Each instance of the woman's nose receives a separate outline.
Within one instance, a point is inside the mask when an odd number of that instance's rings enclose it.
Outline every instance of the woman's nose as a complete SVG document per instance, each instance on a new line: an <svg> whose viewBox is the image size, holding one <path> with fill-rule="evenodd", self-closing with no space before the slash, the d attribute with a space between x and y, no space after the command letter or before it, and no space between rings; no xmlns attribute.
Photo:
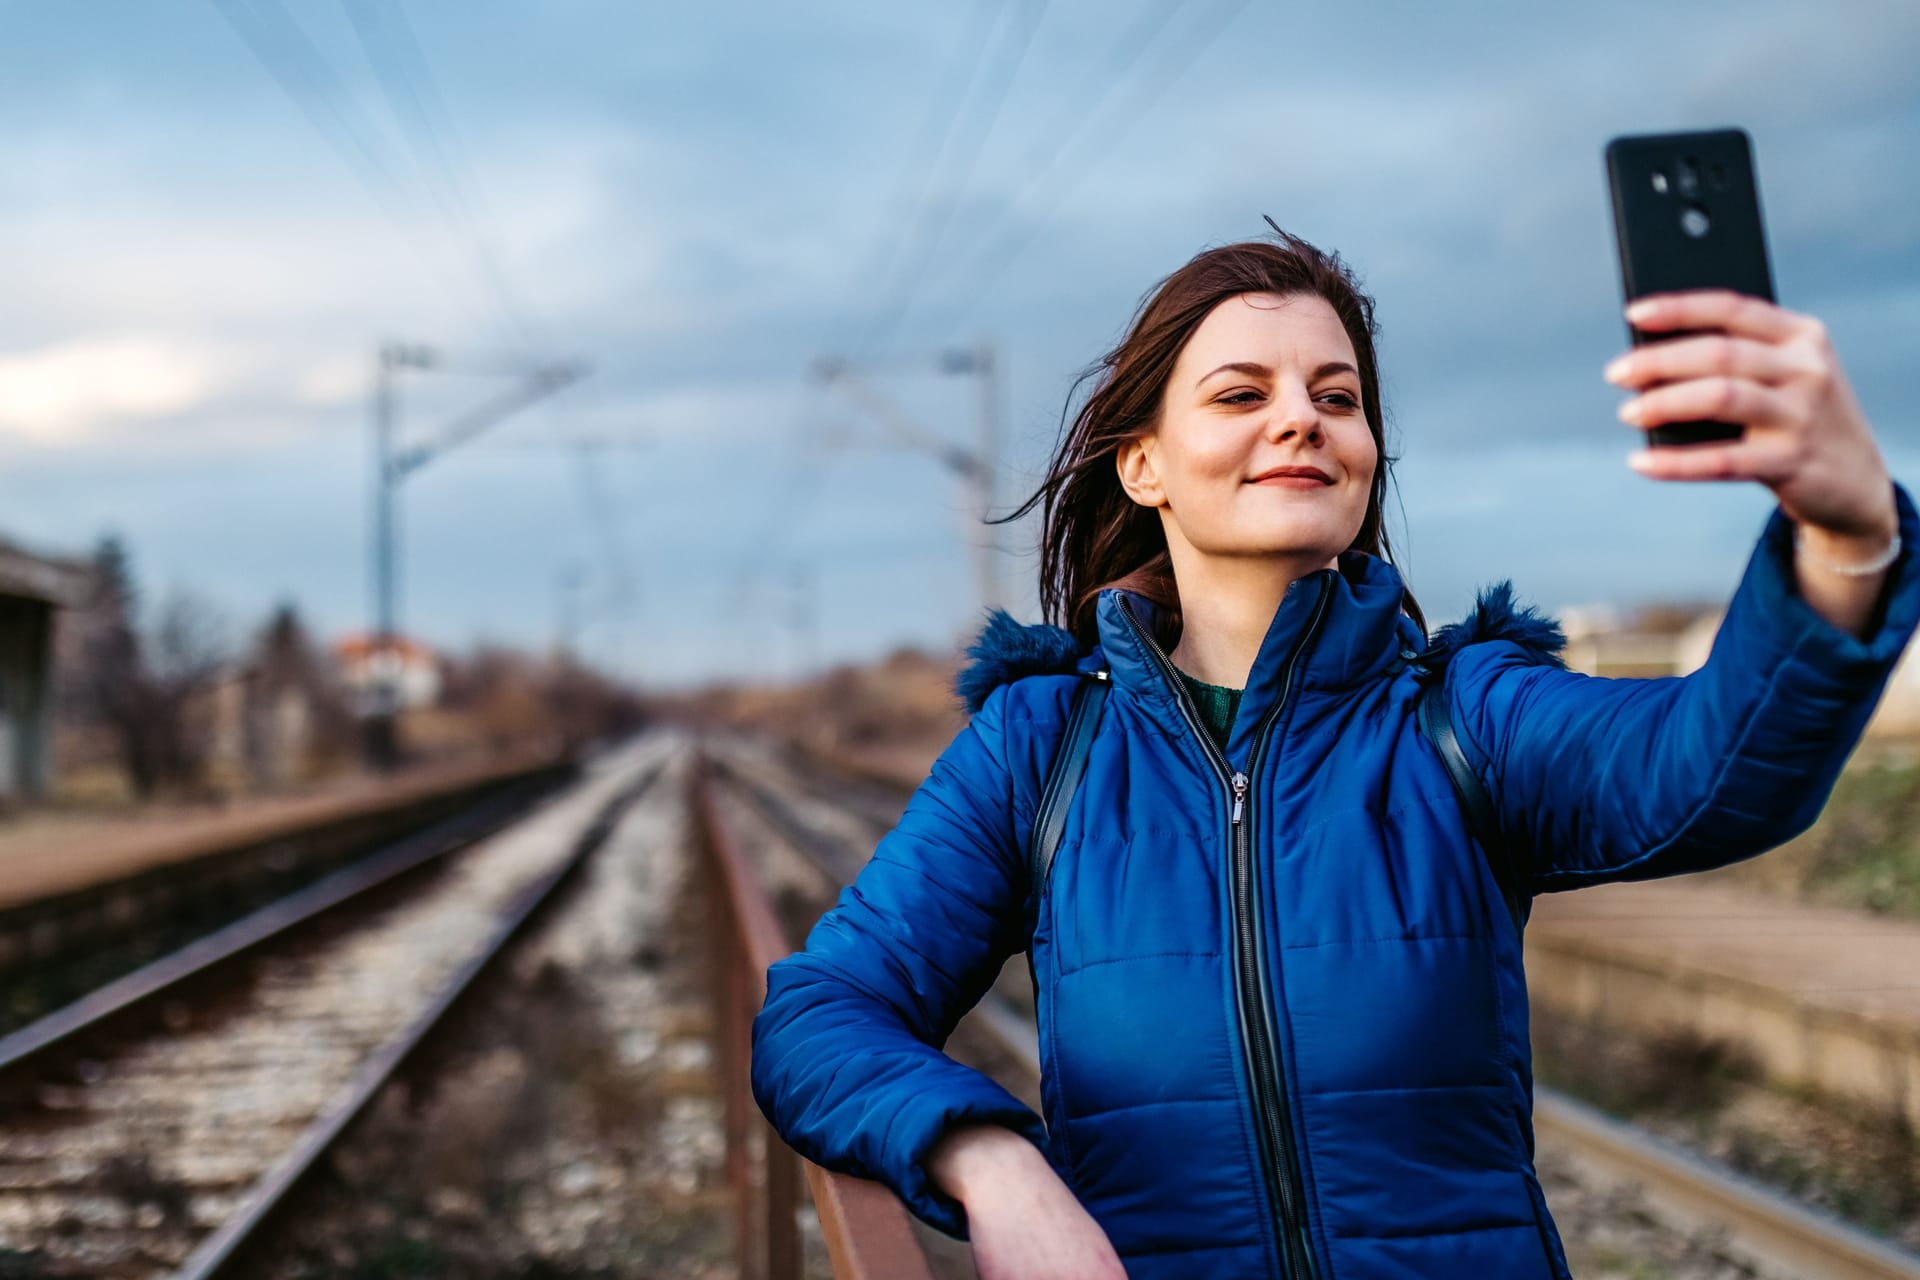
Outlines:
<svg viewBox="0 0 1920 1280"><path fill-rule="evenodd" d="M1294 435L1299 435L1312 442L1318 442L1320 433L1317 409L1311 397L1303 390L1277 394L1271 402L1267 425L1268 435L1278 443Z"/></svg>

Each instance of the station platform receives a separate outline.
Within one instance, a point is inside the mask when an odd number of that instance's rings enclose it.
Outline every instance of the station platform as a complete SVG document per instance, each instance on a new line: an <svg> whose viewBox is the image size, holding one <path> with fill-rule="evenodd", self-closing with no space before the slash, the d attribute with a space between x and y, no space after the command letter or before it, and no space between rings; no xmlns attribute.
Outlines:
<svg viewBox="0 0 1920 1280"><path fill-rule="evenodd" d="M526 757L421 767L389 777L357 777L295 796L244 801L224 808L155 806L118 818L74 818L58 814L28 814L13 825L0 825L0 912L78 892L229 849L258 845L332 821L344 820L500 782L551 762Z"/></svg>
<svg viewBox="0 0 1920 1280"><path fill-rule="evenodd" d="M1644 883L1601 886L1537 898L1527 932L1528 981L1534 1006L1635 1031L1687 1030L1698 1035L1725 1038L1748 1047L1770 1077L1912 1116L1920 1105L1920 923L1841 908L1793 903L1730 884L1710 874Z"/></svg>

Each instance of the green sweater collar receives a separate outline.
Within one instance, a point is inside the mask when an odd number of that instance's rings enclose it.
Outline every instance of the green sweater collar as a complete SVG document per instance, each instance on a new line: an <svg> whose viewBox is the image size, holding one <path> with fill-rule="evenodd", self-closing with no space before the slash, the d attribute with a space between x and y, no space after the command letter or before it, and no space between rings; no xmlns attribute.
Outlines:
<svg viewBox="0 0 1920 1280"><path fill-rule="evenodd" d="M1227 688L1202 682L1175 667L1176 672L1196 706L1204 726L1215 742L1223 751L1243 690Z"/></svg>

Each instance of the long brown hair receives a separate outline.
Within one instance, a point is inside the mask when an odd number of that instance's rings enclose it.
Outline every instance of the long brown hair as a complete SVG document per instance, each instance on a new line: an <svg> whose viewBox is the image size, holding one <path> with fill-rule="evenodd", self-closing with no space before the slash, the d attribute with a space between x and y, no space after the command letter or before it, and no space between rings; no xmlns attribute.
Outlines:
<svg viewBox="0 0 1920 1280"><path fill-rule="evenodd" d="M1090 377L1098 381L1068 428L1064 410L1061 439L1044 481L1022 505L999 522L1015 520L1044 503L1039 594L1046 620L1067 627L1084 643L1097 639L1094 609L1101 589L1123 586L1160 606L1161 643L1172 648L1180 628L1179 601L1163 527L1155 510L1134 503L1119 482L1114 456L1122 443L1157 429L1164 391L1179 354L1205 317L1221 302L1245 293L1316 294L1333 306L1356 352L1365 415L1379 456L1363 524L1349 548L1393 560L1381 507L1396 456L1386 451L1375 347L1374 304L1342 260L1269 222L1278 239L1236 243L1205 250L1156 285L1143 300L1122 342L1076 378L1067 407ZM1402 608L1425 631L1424 616L1409 591Z"/></svg>

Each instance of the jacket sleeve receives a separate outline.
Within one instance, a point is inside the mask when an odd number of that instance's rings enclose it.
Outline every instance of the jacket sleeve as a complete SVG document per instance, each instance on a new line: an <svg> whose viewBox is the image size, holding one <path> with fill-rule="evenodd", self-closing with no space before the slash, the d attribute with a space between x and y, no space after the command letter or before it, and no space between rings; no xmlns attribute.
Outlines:
<svg viewBox="0 0 1920 1280"><path fill-rule="evenodd" d="M1447 685L1456 724L1466 726L1464 747L1494 797L1503 838L1531 864L1535 893L1613 880L1639 880L1716 867L1760 853L1805 830L1816 819L1920 618L1920 525L1909 493L1895 485L1902 551L1887 575L1865 640L1828 623L1801 598L1794 575L1791 521L1777 508L1771 514L1701 668L1683 677L1601 678L1542 664L1510 640L1468 645L1455 654Z"/></svg>
<svg viewBox="0 0 1920 1280"><path fill-rule="evenodd" d="M924 1167L929 1152L948 1128L975 1121L1004 1125L1043 1145L1046 1133L1038 1115L996 1083L939 1051L960 1017L982 997L1009 956L1025 947L1026 872L1020 844L1031 817L1024 793L1018 816L1006 748L1006 686L1001 686L941 755L894 829L882 838L867 865L810 932L804 949L769 968L767 998L752 1027L751 1082L757 1103L782 1137L801 1154L824 1167L880 1181L893 1189L916 1215L952 1236L967 1236L964 1208L935 1185Z"/></svg>

